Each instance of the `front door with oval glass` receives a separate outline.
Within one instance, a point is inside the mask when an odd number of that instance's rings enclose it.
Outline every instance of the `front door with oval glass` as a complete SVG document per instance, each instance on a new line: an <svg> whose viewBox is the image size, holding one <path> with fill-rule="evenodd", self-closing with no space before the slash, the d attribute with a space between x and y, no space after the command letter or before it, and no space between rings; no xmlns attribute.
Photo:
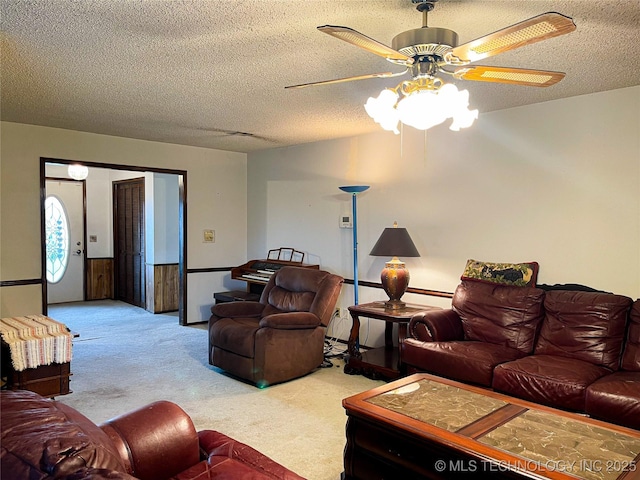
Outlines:
<svg viewBox="0 0 640 480"><path fill-rule="evenodd" d="M47 304L84 301L84 206L83 183L77 181L55 180L46 180L46 195L44 215L45 221L47 298Z"/></svg>

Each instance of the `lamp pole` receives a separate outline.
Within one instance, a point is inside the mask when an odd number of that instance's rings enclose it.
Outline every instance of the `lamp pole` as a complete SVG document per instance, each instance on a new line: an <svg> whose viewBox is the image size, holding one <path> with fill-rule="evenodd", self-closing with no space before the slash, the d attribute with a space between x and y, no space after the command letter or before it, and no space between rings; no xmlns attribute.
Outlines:
<svg viewBox="0 0 640 480"><path fill-rule="evenodd" d="M354 186L345 186L339 187L343 192L351 193L352 197L352 207L353 229L353 265L354 287L354 299L355 305L358 305L358 258L357 254L358 250L357 231L357 194L367 190L370 186L359 185Z"/></svg>

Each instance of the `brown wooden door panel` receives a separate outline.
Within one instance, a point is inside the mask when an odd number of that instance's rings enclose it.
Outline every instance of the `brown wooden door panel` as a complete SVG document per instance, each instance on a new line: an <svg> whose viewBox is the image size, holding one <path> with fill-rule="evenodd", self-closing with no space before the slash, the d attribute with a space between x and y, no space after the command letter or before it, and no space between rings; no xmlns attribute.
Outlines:
<svg viewBox="0 0 640 480"><path fill-rule="evenodd" d="M145 308L145 255L144 194L144 179L129 180L114 182L114 250L116 274L115 298L140 307Z"/></svg>

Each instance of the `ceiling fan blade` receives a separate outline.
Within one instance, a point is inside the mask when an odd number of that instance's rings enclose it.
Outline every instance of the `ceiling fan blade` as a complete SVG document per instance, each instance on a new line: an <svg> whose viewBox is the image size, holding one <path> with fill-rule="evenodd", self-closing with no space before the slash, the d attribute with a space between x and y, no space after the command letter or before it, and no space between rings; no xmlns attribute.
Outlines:
<svg viewBox="0 0 640 480"><path fill-rule="evenodd" d="M451 53L453 57L466 62L472 62L524 46L571 32L575 30L576 26L571 18L555 12L547 12L480 38L453 48Z"/></svg>
<svg viewBox="0 0 640 480"><path fill-rule="evenodd" d="M413 58L407 56L369 37L348 27L338 26L326 25L317 27L320 31L352 44L374 54L381 56L394 63L409 65L413 64Z"/></svg>
<svg viewBox="0 0 640 480"><path fill-rule="evenodd" d="M302 88L310 86L326 85L331 84L347 82L366 79L373 78L388 78L406 74L406 71L402 72L395 72L397 73L389 72L379 73L348 77L337 79L315 82L301 84L297 85L285 86L284 89L291 89Z"/></svg>
<svg viewBox="0 0 640 480"><path fill-rule="evenodd" d="M457 68L453 74L455 78L467 80L502 83L513 84L526 86L547 87L553 85L561 80L565 77L565 73L559 72L525 69L483 66L470 66Z"/></svg>

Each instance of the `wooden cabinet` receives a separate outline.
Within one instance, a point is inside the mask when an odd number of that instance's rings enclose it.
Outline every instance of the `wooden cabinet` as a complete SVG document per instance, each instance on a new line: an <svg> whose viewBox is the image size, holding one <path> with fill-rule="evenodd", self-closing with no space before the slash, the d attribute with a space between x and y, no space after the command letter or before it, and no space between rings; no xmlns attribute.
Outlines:
<svg viewBox="0 0 640 480"><path fill-rule="evenodd" d="M2 369L3 389L20 390L18 389L32 391L46 397L53 397L70 393L69 383L71 374L70 367L70 363L64 363L60 364L54 363L33 368L26 369L22 371L15 371L12 364L8 345L2 341L1 352L2 350Z"/></svg>
<svg viewBox="0 0 640 480"><path fill-rule="evenodd" d="M344 455L345 479L377 479L381 480L399 478L409 480L430 478L432 474L425 466L442 457L433 451L433 446L422 442L414 437L405 436L383 424L377 424L357 416L349 416L346 431L347 442ZM431 462L424 461L434 456Z"/></svg>
<svg viewBox="0 0 640 480"><path fill-rule="evenodd" d="M71 374L70 369L70 363L58 364L54 364L43 366L18 372L12 370L8 379L8 387L15 390L19 389L32 391L46 397L54 397L70 393L69 383Z"/></svg>

